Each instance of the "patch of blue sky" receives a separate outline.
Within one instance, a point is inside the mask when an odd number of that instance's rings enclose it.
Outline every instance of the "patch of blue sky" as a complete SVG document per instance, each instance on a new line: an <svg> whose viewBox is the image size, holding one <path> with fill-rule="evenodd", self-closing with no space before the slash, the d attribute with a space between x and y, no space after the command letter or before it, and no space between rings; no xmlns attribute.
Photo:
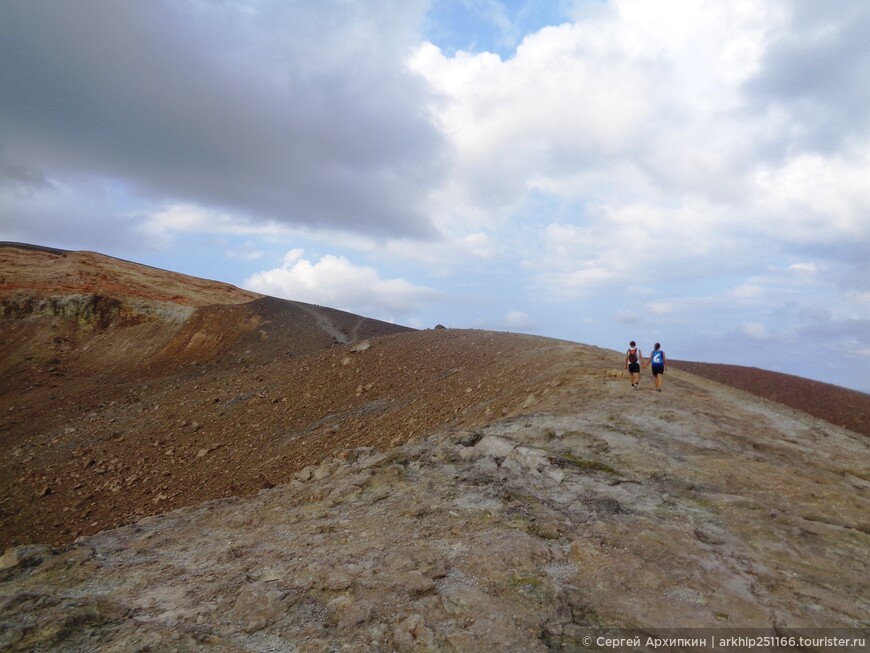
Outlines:
<svg viewBox="0 0 870 653"><path fill-rule="evenodd" d="M499 55L503 60L512 57L524 37L548 26L561 24L569 20L569 11L575 3L565 0L436 0L432 3L426 22L426 38L449 56L460 50L474 53L491 52Z"/></svg>
<svg viewBox="0 0 870 653"><path fill-rule="evenodd" d="M179 233L173 235L171 239L158 245L137 251L131 260L158 268L188 275L233 283L227 277L228 268L214 252L213 236L199 233ZM112 255L125 256L113 252Z"/></svg>
<svg viewBox="0 0 870 653"><path fill-rule="evenodd" d="M585 199L567 199L537 188L532 188L526 193L521 202L514 212L517 220L527 227L545 227L551 224L568 224L580 226L588 220L589 201Z"/></svg>

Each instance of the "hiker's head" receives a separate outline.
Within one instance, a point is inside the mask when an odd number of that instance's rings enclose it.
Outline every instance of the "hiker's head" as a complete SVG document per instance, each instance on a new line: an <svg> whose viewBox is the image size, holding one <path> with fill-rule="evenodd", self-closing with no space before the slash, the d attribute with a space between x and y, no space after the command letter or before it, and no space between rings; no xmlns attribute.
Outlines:
<svg viewBox="0 0 870 653"><path fill-rule="evenodd" d="M630 341L630 347L636 347L636 344L634 340Z"/></svg>

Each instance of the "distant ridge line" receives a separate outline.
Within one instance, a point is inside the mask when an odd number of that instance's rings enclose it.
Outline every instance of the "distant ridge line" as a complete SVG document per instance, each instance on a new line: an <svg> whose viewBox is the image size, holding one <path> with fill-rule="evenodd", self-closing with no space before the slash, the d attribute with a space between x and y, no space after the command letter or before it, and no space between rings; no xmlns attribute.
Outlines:
<svg viewBox="0 0 870 653"><path fill-rule="evenodd" d="M192 279L197 279L211 282L245 290L228 282L205 278L186 273L166 269L147 264L118 257L91 250L68 250L33 244L8 241L0 241L0 247L7 247L52 254L60 256L65 256L69 254L89 254L117 261L139 267L146 268L160 272ZM262 293L255 293L262 296Z"/></svg>
<svg viewBox="0 0 870 653"><path fill-rule="evenodd" d="M669 362L674 368L745 391L807 413L836 425L870 437L870 394L836 385L754 367L714 363L705 363L673 360Z"/></svg>
<svg viewBox="0 0 870 653"><path fill-rule="evenodd" d="M15 248L61 255L72 253L72 251L44 246L10 241L0 241L0 247L11 247Z"/></svg>

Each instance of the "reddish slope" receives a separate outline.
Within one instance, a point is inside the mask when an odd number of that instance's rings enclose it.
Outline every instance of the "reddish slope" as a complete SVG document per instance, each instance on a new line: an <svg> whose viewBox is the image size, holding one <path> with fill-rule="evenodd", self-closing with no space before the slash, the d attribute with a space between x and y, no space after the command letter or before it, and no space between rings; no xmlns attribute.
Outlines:
<svg viewBox="0 0 870 653"><path fill-rule="evenodd" d="M191 306L244 303L263 296L225 283L201 279L126 261L92 252L59 250L18 243L0 242L0 298L18 293L38 297L79 293L126 297Z"/></svg>
<svg viewBox="0 0 870 653"><path fill-rule="evenodd" d="M870 395L836 386L795 376L744 366L676 361L670 361L674 368L725 384L808 413L842 427L870 436Z"/></svg>

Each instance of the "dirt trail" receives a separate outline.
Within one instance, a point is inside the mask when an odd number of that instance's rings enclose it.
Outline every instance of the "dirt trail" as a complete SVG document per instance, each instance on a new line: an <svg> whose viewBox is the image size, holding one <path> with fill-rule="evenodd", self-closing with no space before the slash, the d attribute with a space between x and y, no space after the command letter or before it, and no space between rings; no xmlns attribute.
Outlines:
<svg viewBox="0 0 870 653"><path fill-rule="evenodd" d="M317 327L325 332L337 342L343 344L347 344L354 341L359 327L362 322L362 317L350 335L341 331L329 317L315 307L311 305L299 302L291 301L289 303L301 309L315 318Z"/></svg>

